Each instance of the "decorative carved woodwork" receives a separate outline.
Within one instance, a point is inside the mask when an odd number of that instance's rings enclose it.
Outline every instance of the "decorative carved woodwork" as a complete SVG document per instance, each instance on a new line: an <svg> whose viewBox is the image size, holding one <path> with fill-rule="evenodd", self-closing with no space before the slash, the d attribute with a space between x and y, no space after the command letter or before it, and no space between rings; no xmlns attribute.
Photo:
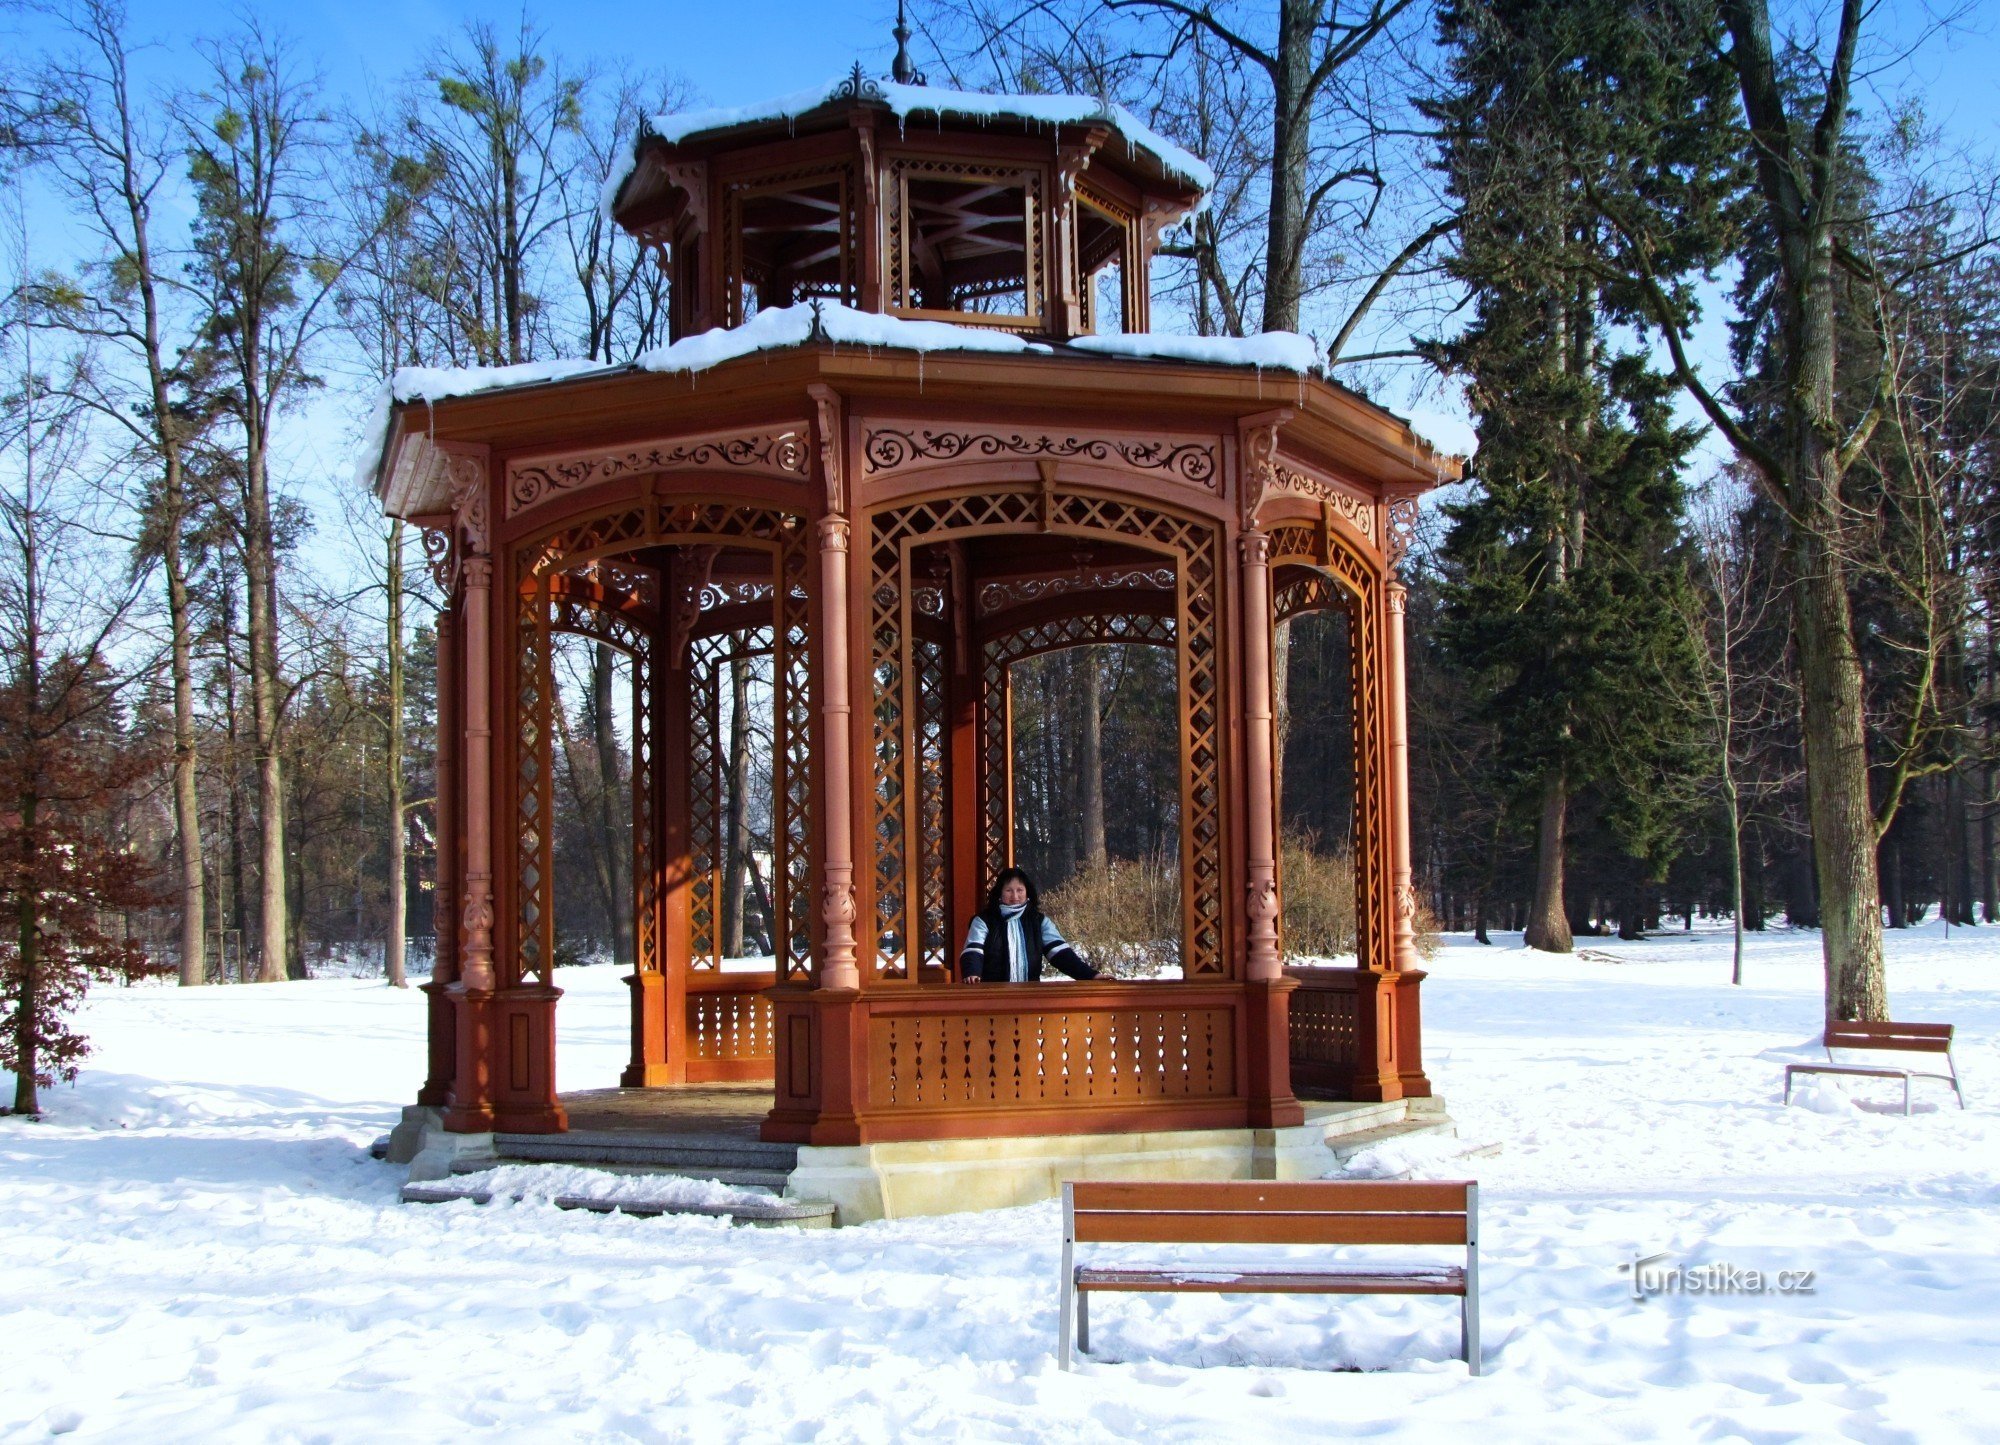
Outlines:
<svg viewBox="0 0 2000 1445"><path fill-rule="evenodd" d="M909 423L871 425L863 447L864 472L871 478L974 460L1022 459L1040 461L1085 460L1145 475L1162 474L1213 494L1219 491L1218 449L1213 439L1163 439L1155 435L1077 434L963 430Z"/></svg>
<svg viewBox="0 0 2000 1445"><path fill-rule="evenodd" d="M1371 544L1378 545L1376 507L1373 502L1331 481L1279 460L1275 464L1271 478L1270 494L1309 497L1329 508Z"/></svg>
<svg viewBox="0 0 2000 1445"><path fill-rule="evenodd" d="M664 439L608 450L517 460L507 467L506 513L510 519L557 495L630 475L692 469L726 470L738 474L790 480L807 476L809 457L806 426L799 424Z"/></svg>
<svg viewBox="0 0 2000 1445"><path fill-rule="evenodd" d="M977 615L983 618L1038 600L1098 592L1149 591L1172 593L1177 582L1174 567L1135 567L1078 568L1070 572L990 581L980 586L977 596Z"/></svg>

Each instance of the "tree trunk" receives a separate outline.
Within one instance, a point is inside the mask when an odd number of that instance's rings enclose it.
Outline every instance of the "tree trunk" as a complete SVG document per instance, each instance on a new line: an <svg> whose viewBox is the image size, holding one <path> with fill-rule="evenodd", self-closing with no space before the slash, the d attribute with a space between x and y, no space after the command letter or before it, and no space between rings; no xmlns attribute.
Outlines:
<svg viewBox="0 0 2000 1445"><path fill-rule="evenodd" d="M165 498L166 526L162 546L168 598L173 709L173 800L176 841L179 852L181 906L179 981L183 987L207 983L205 874L197 780L198 756L194 711L193 650L191 606L184 561L181 555L183 508L178 463L169 463Z"/></svg>
<svg viewBox="0 0 2000 1445"><path fill-rule="evenodd" d="M284 776L279 734L282 697L278 660L274 538L265 454L254 429L245 453L245 514L242 520L252 718L257 776L259 845L259 982L275 982L287 978L289 941Z"/></svg>
<svg viewBox="0 0 2000 1445"><path fill-rule="evenodd" d="M1849 598L1839 548L1837 481L1828 475L1833 459L1830 446L1810 435L1801 447L1792 537L1794 606L1809 817L1812 828L1828 1019L1880 1021L1888 1018L1875 816L1870 803L1862 667L1855 647ZM1826 338L1825 385L1831 414L1831 335Z"/></svg>
<svg viewBox="0 0 2000 1445"><path fill-rule="evenodd" d="M1550 952L1569 953L1573 948L1573 939L1564 901L1565 831L1568 798L1566 780L1558 773L1545 784L1539 831L1535 895L1523 935L1526 947Z"/></svg>
<svg viewBox="0 0 2000 1445"><path fill-rule="evenodd" d="M1081 862L1086 869L1103 868L1108 863L1102 745L1102 675L1099 648L1080 648L1076 655L1082 670L1080 707L1079 766L1081 793Z"/></svg>
<svg viewBox="0 0 2000 1445"><path fill-rule="evenodd" d="M1307 181L1311 135L1313 43L1321 8L1318 0L1280 0L1273 103L1272 159L1267 224L1265 289L1262 328L1265 332L1298 330L1302 297L1302 263L1307 217Z"/></svg>
<svg viewBox="0 0 2000 1445"><path fill-rule="evenodd" d="M403 535L403 520L393 519L389 527L387 567L388 731L385 765L388 839L387 883L388 887L385 974L389 985L399 988L407 987L406 964L407 887L403 763L404 746Z"/></svg>

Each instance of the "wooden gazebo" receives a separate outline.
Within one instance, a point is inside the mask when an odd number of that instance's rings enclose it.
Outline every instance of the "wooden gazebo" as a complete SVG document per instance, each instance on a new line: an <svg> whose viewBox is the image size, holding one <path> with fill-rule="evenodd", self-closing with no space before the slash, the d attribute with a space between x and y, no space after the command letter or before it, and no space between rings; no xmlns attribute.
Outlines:
<svg viewBox="0 0 2000 1445"><path fill-rule="evenodd" d="M764 1138L810 1145L1284 1127L1303 1118L1296 1090L1358 1101L1428 1095L1420 1057L1404 758L1403 593L1393 570L1420 491L1456 474L1399 420L1311 372L1312 347L1295 336L1235 342L1150 336L1147 276L1162 232L1197 205L1206 170L1118 109L1067 98L970 96L867 79L858 72L824 93L758 112L661 119L644 130L606 204L671 275L673 344L631 366L403 379L379 457L383 508L421 526L447 603L439 619L438 918L447 919L430 987L430 1074L420 1097L456 1133L564 1131L555 1060L551 637L567 631L608 642L633 660L635 939L628 1088L666 1090L704 1081L772 1081ZM991 876L1011 858L1009 668L1047 650L1106 641L1171 648L1179 679L1182 978L1164 981L957 987L949 965ZM1320 607L1351 613L1359 966L1288 972L1281 963L1272 671L1275 622ZM772 655L775 966L764 974L723 969L717 939L716 688L735 647Z"/></svg>

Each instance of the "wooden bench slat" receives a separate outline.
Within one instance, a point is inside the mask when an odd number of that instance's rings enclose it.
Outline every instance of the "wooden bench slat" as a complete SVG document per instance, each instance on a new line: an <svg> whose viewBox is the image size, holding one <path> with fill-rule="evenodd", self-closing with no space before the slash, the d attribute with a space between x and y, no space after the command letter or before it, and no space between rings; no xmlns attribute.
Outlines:
<svg viewBox="0 0 2000 1445"><path fill-rule="evenodd" d="M1828 1024L1821 1043L1830 1050L1838 1048L1868 1050L1949 1053L1953 1040L1954 1026L1946 1024L1864 1024L1842 1023Z"/></svg>
<svg viewBox="0 0 2000 1445"><path fill-rule="evenodd" d="M1416 1244L1465 1245L1469 1235L1464 1214L1402 1214L1220 1213L1155 1210L1077 1210L1073 1222L1077 1242L1295 1244Z"/></svg>
<svg viewBox="0 0 2000 1445"><path fill-rule="evenodd" d="M1372 1270L1361 1268L1299 1272L1267 1271L1207 1272L1191 1269L1132 1269L1079 1267L1076 1272L1077 1288L1116 1292L1169 1293L1276 1293L1464 1295L1467 1275L1461 1266L1440 1267Z"/></svg>
<svg viewBox="0 0 2000 1445"><path fill-rule="evenodd" d="M1176 1208L1197 1209L1272 1209L1315 1212L1331 1210L1465 1212L1471 1181L1335 1181L1078 1181L1071 1185L1076 1210Z"/></svg>

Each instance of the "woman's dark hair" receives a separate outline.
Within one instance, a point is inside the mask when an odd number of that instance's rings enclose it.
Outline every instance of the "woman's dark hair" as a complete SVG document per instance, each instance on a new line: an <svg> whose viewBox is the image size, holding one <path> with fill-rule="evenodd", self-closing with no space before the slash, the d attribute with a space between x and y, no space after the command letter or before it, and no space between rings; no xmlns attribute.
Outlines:
<svg viewBox="0 0 2000 1445"><path fill-rule="evenodd" d="M1026 889L1028 906L1039 911L1038 889L1030 875L1018 867L1007 867L998 875L990 891L985 905L987 910L997 909L1000 905L1002 890L1009 881L1018 879Z"/></svg>

